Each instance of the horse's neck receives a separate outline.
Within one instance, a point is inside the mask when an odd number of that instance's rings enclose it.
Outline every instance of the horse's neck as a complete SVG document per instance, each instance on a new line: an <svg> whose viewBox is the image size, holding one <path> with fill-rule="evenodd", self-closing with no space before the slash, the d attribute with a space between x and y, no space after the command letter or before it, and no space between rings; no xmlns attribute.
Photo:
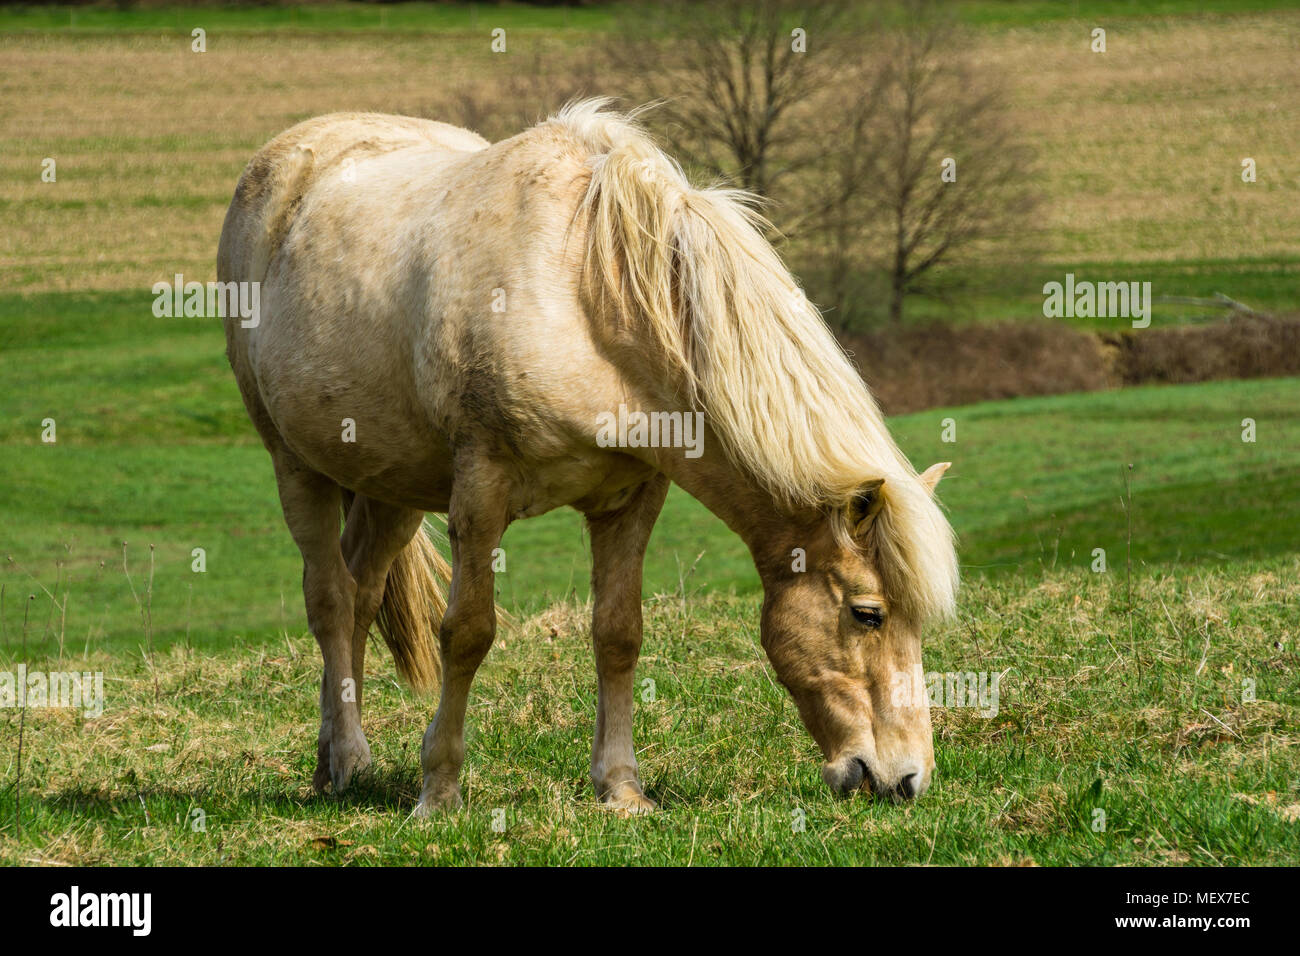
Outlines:
<svg viewBox="0 0 1300 956"><path fill-rule="evenodd" d="M769 493L740 469L734 466L720 448L713 433L709 432L707 437L715 439L711 449L706 445L704 454L694 459L683 456L680 451L665 449L658 462L659 467L675 482L729 526L746 544L764 581L777 566L788 564L789 549L807 541L817 517L811 514L795 515L780 507Z"/></svg>

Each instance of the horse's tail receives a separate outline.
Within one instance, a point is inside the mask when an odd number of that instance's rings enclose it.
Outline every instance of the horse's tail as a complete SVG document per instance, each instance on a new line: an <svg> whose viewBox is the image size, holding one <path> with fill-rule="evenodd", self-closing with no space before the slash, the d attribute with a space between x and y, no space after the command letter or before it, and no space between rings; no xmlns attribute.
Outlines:
<svg viewBox="0 0 1300 956"><path fill-rule="evenodd" d="M446 607L445 589L451 581L451 566L436 548L422 523L411 541L403 548L389 569L383 599L376 618L378 628L393 657L398 673L416 693L430 693L439 683L441 674L438 633Z"/></svg>
<svg viewBox="0 0 1300 956"><path fill-rule="evenodd" d="M446 591L451 579L451 566L437 549L423 523L413 538L400 552L389 568L382 600L375 621L382 638L392 654L398 673L417 694L430 693L439 685L441 673L438 633L446 607ZM342 497L345 521L355 495L346 491Z"/></svg>
<svg viewBox="0 0 1300 956"><path fill-rule="evenodd" d="M411 541L401 550L388 571L384 593L375 621L382 638L392 654L398 673L417 694L431 693L441 682L439 630L447 607L446 593L452 579L452 567L435 546L426 523L422 523ZM516 627L518 621L508 612L497 604L494 611L499 625L508 632ZM344 489L342 501L345 522L355 497L353 492Z"/></svg>

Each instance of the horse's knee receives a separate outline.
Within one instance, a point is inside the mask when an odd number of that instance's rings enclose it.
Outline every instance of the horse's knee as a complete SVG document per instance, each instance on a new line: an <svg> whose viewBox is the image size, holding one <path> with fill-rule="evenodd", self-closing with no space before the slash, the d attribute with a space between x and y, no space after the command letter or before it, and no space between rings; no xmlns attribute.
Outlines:
<svg viewBox="0 0 1300 956"><path fill-rule="evenodd" d="M633 668L639 658L643 633L642 611L638 587L636 592L620 592L597 603L593 616L592 626L593 646L598 665L605 672L618 672Z"/></svg>
<svg viewBox="0 0 1300 956"><path fill-rule="evenodd" d="M640 633L621 631L616 633L599 635L594 640L594 647L599 667L603 670L615 673L634 669L639 658L642 642Z"/></svg>
<svg viewBox="0 0 1300 956"><path fill-rule="evenodd" d="M473 672L487 655L495 636L495 615L490 615L481 620L444 617L439 635L443 668L448 672Z"/></svg>

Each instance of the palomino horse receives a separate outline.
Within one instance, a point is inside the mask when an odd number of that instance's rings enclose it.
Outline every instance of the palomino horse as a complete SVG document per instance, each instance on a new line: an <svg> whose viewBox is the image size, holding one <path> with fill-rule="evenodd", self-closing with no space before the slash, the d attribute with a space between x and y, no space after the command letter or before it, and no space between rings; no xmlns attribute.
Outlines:
<svg viewBox="0 0 1300 956"><path fill-rule="evenodd" d="M587 516L593 559L593 642L599 686L590 779L604 803L634 812L653 808L639 781L632 736L633 674L642 640L641 586L644 551L670 482L676 482L735 530L750 549L763 585L761 644L825 758L822 777L837 792L866 789L897 800L927 788L934 763L928 701L898 690L921 682L921 631L926 621L951 611L958 581L952 531L931 495L945 464L918 475L898 449L864 383L767 241L746 196L725 189L697 189L633 121L589 100L497 145L448 124L385 115L337 114L303 122L269 142L244 170L225 221L217 264L220 281L261 283L257 322L226 318L227 352L249 413L271 455L286 522L303 556L307 619L324 655L316 787L342 789L371 758L360 720L365 639L376 621L400 672L417 691L441 680L440 706L423 739L420 814L457 804L470 685L496 634L493 555L509 523L569 504ZM446 512L453 560L445 606L438 587L449 571L421 529L424 512ZM668 440L611 442L601 432L615 413L642 428L652 416ZM702 412L702 447L682 449L680 422Z"/></svg>

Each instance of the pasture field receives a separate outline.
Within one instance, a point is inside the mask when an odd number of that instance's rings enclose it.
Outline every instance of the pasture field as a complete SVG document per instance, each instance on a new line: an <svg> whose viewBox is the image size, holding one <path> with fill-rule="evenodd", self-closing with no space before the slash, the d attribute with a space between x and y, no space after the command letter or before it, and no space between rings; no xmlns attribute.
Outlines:
<svg viewBox="0 0 1300 956"><path fill-rule="evenodd" d="M647 625L635 725L642 777L660 812L625 820L597 805L586 776L596 697L587 621L589 559L579 516L566 510L513 526L497 595L521 620L491 652L471 695L463 812L422 822L408 818L419 793L419 740L435 706L396 683L386 650L370 653L363 720L376 765L343 797L312 794L320 663L302 611L300 560L281 518L269 460L245 416L214 320L154 317L150 287L175 275L210 280L224 210L243 162L270 136L306 116L345 108L432 115L541 116L598 56L617 9L323 5L178 12L34 7L0 12L0 582L0 668L103 672L105 711L0 708L0 863L57 864L1300 864L1300 546L1300 378L1152 387L934 409L889 421L913 463L954 462L939 490L959 535L964 581L957 618L927 634L926 670L1000 677L996 714L946 701L934 711L937 772L930 792L907 807L831 796L819 777L820 756L758 646L758 580L741 542L697 503L674 488L649 548L644 591ZM957 269L969 290L957 308L918 301L915 318L1041 318L1041 283L1062 277L1152 280L1156 296L1225 293L1260 309L1294 309L1300 269L1299 64L1300 10L1273 0L1064 3L962 0L979 58L1010 77L1015 118L1037 147L1032 178L1050 198L1025 227L1041 239L1040 261L1000 260L996 243L982 265ZM499 24L511 32L511 56L490 55L486 33ZM1087 35L1100 17L1110 33L1106 56L1088 53ZM1156 306L1156 326L1190 320L1186 307ZM189 53L189 29L208 28L208 53ZM1240 182L1241 157L1257 159L1259 182ZM40 181L43 158L57 159L57 183Z"/></svg>
<svg viewBox="0 0 1300 956"><path fill-rule="evenodd" d="M373 775L341 799L310 794L319 658L302 616L298 558L281 523L265 452L250 438L218 349L196 349L214 330L176 325L144 355L101 324L79 344L73 322L60 323L57 348L16 350L21 388L6 395L3 421L30 420L35 408L60 407L59 444L43 445L21 428L7 434L3 494L6 608L0 666L104 672L107 707L97 720L65 710L0 711L6 743L0 788L0 860L56 863L1157 863L1295 863L1300 795L1295 642L1300 629L1297 380L1158 387L935 410L892 421L903 445L921 464L944 456L956 462L942 488L963 541L964 588L958 618L929 637L927 671L1003 674L996 717L963 708L936 710L937 783L918 804L899 808L824 793L816 750L758 648L756 581L739 541L688 497L673 494L652 544L646 585L648 632L638 680L655 698L638 704L637 730L644 780L664 810L650 819L616 820L588 795L585 771L595 699L584 603L587 568L577 516L561 512L513 526L500 598L526 617L491 653L472 695L465 812L425 824L406 819L418 793L418 742L434 706L396 684L386 652L371 653L364 722L376 759ZM18 724L24 723L22 836L14 819ZM67 397L97 372L104 378L84 410ZM1123 465L1131 462L1132 539L1123 505ZM193 542L208 544L207 573L190 571ZM1243 417L1256 419L1256 442L1241 441ZM149 545L157 556L151 592L145 593ZM941 442L942 419L956 423L957 442ZM1095 547L1107 550L1107 572L1093 572ZM1125 561L1132 546L1132 612ZM132 582L119 567L125 539ZM171 367L188 354L190 373Z"/></svg>
<svg viewBox="0 0 1300 956"><path fill-rule="evenodd" d="M966 585L958 620L929 637L927 670L1002 674L996 716L965 708L935 709L937 773L930 792L908 807L833 797L820 781L818 753L757 645L755 596L665 595L650 600L635 723L643 781L662 809L647 817L623 819L597 805L585 779L596 694L583 607L556 605L498 642L481 671L471 698L463 811L422 822L408 818L419 792L418 744L434 707L394 684L386 655L371 654L364 721L376 764L344 797L316 796L310 789L317 721L318 651L299 631L277 643L207 649L76 654L63 667L104 671L108 706L97 720L66 710L29 711L25 725L21 835L15 817L17 711L0 711L5 743L0 792L0 862L59 864L893 864L1295 864L1300 861L1300 762L1295 641L1300 620L1299 560L1294 555L1134 575L1131 615L1123 576L1075 569Z"/></svg>
<svg viewBox="0 0 1300 956"><path fill-rule="evenodd" d="M283 523L268 457L246 416L226 360L221 330L209 319L155 319L147 296L100 293L0 297L5 389L0 395L0 588L0 646L15 647L27 594L37 594L29 625L29 649L56 656L100 648L135 652L145 637L142 612L148 604L150 642L222 648L233 638L261 644L302 630L301 561ZM1113 566L1125 552L1124 466L1132 464L1132 554L1135 568L1194 565L1294 553L1300 514L1300 381L1279 379L1134 389L932 410L890 420L895 434L918 468L943 459L955 462L942 487L968 571L998 578L1091 566L1094 548L1104 548ZM693 499L674 489L647 556L646 596L709 590L755 594L758 580L742 543ZM580 517L567 509L514 525L505 537L506 572L498 576L501 603L528 613L558 600L586 599L589 565ZM44 419L54 418L57 443L42 442ZM1241 441L1245 418L1256 422L1256 442ZM204 549L206 571L193 572L194 548Z"/></svg>

